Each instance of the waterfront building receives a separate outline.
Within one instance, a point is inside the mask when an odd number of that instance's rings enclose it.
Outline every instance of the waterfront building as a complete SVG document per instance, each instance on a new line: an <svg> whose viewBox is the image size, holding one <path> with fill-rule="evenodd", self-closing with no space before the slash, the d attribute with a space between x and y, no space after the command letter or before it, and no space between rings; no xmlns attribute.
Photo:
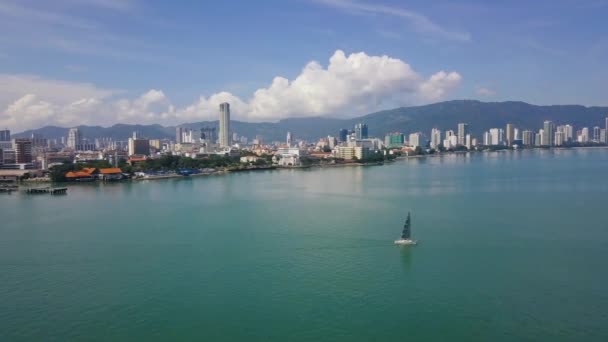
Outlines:
<svg viewBox="0 0 608 342"><path fill-rule="evenodd" d="M606 133L607 135L607 130L602 128L601 130L600 128L600 142L605 144L606 142L607 144L607 138Z"/></svg>
<svg viewBox="0 0 608 342"><path fill-rule="evenodd" d="M414 148L419 147L423 147L424 144L423 139L422 133L418 132L414 133L409 134L408 145Z"/></svg>
<svg viewBox="0 0 608 342"><path fill-rule="evenodd" d="M431 136L430 147L434 149L438 149L442 142L441 141L441 132L439 129L435 128L434 127L431 131Z"/></svg>
<svg viewBox="0 0 608 342"><path fill-rule="evenodd" d="M556 131L554 141L555 139L554 144L556 146L561 146L564 144L565 138L565 133L561 131Z"/></svg>
<svg viewBox="0 0 608 342"><path fill-rule="evenodd" d="M508 146L510 146L512 145L514 140L515 140L515 132L514 125L510 123L507 123L506 128L506 141Z"/></svg>
<svg viewBox="0 0 608 342"><path fill-rule="evenodd" d="M466 136L468 133L468 124L464 123L459 123L458 126L458 139L457 144L460 146L464 146L466 143Z"/></svg>
<svg viewBox="0 0 608 342"><path fill-rule="evenodd" d="M230 147L230 107L229 103L220 103L219 127L219 143L220 147Z"/></svg>
<svg viewBox="0 0 608 342"><path fill-rule="evenodd" d="M542 146L542 139L544 132L543 128L542 130L541 128L535 135L534 141L534 145L537 146Z"/></svg>
<svg viewBox="0 0 608 342"><path fill-rule="evenodd" d="M458 139L457 135L450 135L446 137L443 142L443 147L446 149L452 149L458 146Z"/></svg>
<svg viewBox="0 0 608 342"><path fill-rule="evenodd" d="M404 135L404 134L398 132L394 132L386 135L384 144L388 147L399 147L403 146L405 142Z"/></svg>
<svg viewBox="0 0 608 342"><path fill-rule="evenodd" d="M499 145L504 144L504 130L500 128L493 128L489 130L490 136L490 145Z"/></svg>
<svg viewBox="0 0 608 342"><path fill-rule="evenodd" d="M78 150L79 148L82 144L83 140L81 131L77 128L70 128L68 134L67 147L72 148L70 149Z"/></svg>
<svg viewBox="0 0 608 342"><path fill-rule="evenodd" d="M471 149L472 145L472 139L471 134L467 134L465 138L465 146L467 149Z"/></svg>
<svg viewBox="0 0 608 342"><path fill-rule="evenodd" d="M601 141L600 138L600 127L596 126L593 129L593 142L598 143Z"/></svg>
<svg viewBox="0 0 608 342"><path fill-rule="evenodd" d="M553 122L548 120L543 122L543 133L541 141L541 145L544 146L552 146L554 142L555 126Z"/></svg>
<svg viewBox="0 0 608 342"><path fill-rule="evenodd" d="M522 144L525 146L531 146L535 145L535 134L533 131L529 130L524 130L522 133Z"/></svg>
<svg viewBox="0 0 608 342"><path fill-rule="evenodd" d="M583 143L588 143L589 141L589 130L587 127L583 127L578 136L578 142Z"/></svg>
<svg viewBox="0 0 608 342"><path fill-rule="evenodd" d="M15 164L27 164L32 163L33 158L32 157L32 141L29 139L25 139L22 138L18 139L13 139L13 148L15 152Z"/></svg>
<svg viewBox="0 0 608 342"><path fill-rule="evenodd" d="M360 123L355 125L355 136L357 140L367 139L368 137L368 128L367 124L364 123Z"/></svg>
<svg viewBox="0 0 608 342"><path fill-rule="evenodd" d="M574 139L574 131L573 126L572 126L568 124L564 126L565 140L568 142L572 142Z"/></svg>
<svg viewBox="0 0 608 342"><path fill-rule="evenodd" d="M484 146L488 146L491 145L491 136L489 131L485 131L483 137L483 144Z"/></svg>

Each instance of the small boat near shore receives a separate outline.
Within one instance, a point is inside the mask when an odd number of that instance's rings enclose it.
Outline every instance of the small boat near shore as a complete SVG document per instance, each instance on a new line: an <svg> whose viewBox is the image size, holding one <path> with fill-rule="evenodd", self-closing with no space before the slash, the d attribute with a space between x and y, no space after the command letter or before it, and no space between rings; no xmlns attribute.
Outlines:
<svg viewBox="0 0 608 342"><path fill-rule="evenodd" d="M416 245L418 241L411 239L411 215L408 211L408 215L403 228L402 234L400 239L393 241L397 245Z"/></svg>

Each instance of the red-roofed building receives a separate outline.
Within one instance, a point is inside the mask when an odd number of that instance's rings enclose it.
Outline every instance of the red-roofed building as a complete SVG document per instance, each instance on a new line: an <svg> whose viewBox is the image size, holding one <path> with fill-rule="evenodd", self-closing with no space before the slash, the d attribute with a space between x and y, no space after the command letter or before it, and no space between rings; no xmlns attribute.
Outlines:
<svg viewBox="0 0 608 342"><path fill-rule="evenodd" d="M122 171L120 168L102 168L100 169L99 170L100 174L100 178L103 180L119 180L123 178Z"/></svg>
<svg viewBox="0 0 608 342"><path fill-rule="evenodd" d="M68 172L65 176L68 181L91 181L95 179L96 169L94 168L85 168L80 171L72 171Z"/></svg>

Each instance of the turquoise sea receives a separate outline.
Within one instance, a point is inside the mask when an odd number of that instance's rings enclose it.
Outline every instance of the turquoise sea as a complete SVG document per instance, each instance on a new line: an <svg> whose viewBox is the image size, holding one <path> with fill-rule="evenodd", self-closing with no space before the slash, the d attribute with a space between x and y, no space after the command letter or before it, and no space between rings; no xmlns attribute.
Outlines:
<svg viewBox="0 0 608 342"><path fill-rule="evenodd" d="M70 186L67 196L0 195L0 341L9 341L403 341L608 341L608 149L578 149L466 154L404 160L381 166L251 172L217 176L112 184ZM408 248L394 246L408 211L412 211L413 233L420 245Z"/></svg>

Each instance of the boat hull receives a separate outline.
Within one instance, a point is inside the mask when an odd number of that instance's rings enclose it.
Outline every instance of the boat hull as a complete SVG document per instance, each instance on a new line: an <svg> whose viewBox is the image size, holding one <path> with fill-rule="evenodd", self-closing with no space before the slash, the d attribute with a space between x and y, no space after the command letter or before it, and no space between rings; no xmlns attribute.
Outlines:
<svg viewBox="0 0 608 342"><path fill-rule="evenodd" d="M394 243L396 245L416 245L417 243L417 241L409 239L398 239L400 240L395 240Z"/></svg>

